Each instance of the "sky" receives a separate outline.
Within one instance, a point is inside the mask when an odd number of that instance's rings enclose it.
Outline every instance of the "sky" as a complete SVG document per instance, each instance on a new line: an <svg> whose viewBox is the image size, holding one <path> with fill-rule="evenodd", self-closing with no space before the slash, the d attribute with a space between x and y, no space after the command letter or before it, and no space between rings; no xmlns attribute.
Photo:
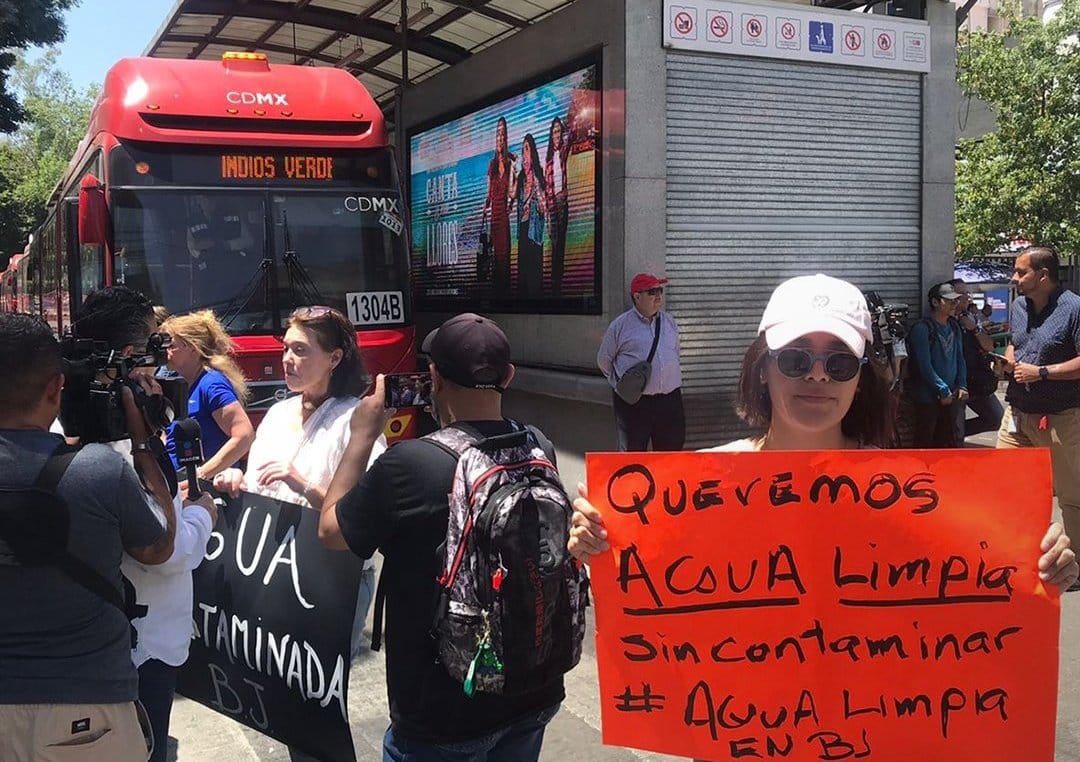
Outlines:
<svg viewBox="0 0 1080 762"><path fill-rule="evenodd" d="M80 4L65 14L67 32L65 40L58 46L61 51L59 66L67 72L78 90L84 90L92 83L101 83L108 69L120 58L140 55L165 20L176 0L81 0ZM40 49L31 49L30 56L35 57L40 54Z"/></svg>

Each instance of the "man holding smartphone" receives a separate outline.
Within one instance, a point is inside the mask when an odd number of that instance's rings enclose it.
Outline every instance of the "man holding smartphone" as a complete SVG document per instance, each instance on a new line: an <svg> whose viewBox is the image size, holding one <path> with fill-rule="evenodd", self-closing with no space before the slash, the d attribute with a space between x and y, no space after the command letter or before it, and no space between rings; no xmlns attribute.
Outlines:
<svg viewBox="0 0 1080 762"><path fill-rule="evenodd" d="M401 442L388 450L364 473L370 450L390 415L384 406L387 378L379 375L374 394L362 399L351 419L351 440L327 493L320 518L320 539L332 549L350 549L364 559L380 549L385 559L379 589L386 594L387 677L391 724L384 737L383 760L444 759L453 746L454 759L467 760L495 758L534 762L538 758L545 728L564 697L562 673L555 674L542 687L508 696L479 692L470 696L439 661L437 641L429 632L440 596L441 546L447 539L447 525L457 460L443 447L424 438ZM448 320L425 339L422 350L429 355L432 385L432 411L441 428L457 427L485 440L524 431L521 424L502 418L502 394L514 376L507 337L493 321L475 314L462 314ZM529 427L548 460L554 463L554 447L541 433Z"/></svg>

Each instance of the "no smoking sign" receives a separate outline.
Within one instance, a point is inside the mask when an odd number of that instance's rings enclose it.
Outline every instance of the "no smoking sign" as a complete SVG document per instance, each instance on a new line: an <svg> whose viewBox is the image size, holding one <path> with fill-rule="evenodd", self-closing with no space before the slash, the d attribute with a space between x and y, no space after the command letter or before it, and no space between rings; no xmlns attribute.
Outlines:
<svg viewBox="0 0 1080 762"><path fill-rule="evenodd" d="M707 37L708 41L729 43L733 41L731 32L732 24L732 16L730 12L707 11Z"/></svg>

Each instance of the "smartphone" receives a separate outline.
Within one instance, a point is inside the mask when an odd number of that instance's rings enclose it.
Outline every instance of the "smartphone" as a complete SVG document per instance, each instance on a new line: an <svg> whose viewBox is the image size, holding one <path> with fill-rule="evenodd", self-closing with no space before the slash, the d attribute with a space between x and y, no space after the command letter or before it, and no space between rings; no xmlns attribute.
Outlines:
<svg viewBox="0 0 1080 762"><path fill-rule="evenodd" d="M385 376L385 393L384 408L425 407L431 406L431 396L432 382L430 370L422 372L389 374Z"/></svg>

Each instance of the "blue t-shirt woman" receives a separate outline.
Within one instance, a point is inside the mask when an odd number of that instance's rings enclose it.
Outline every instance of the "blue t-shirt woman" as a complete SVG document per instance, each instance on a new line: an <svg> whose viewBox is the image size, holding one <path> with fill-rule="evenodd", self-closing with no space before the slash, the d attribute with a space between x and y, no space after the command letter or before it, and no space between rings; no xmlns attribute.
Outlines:
<svg viewBox="0 0 1080 762"><path fill-rule="evenodd" d="M203 371L190 388L188 406L188 415L199 423L204 458L208 460L220 451L230 438L214 419L213 413L234 402L239 402L237 395L227 377L221 372L212 368ZM167 439L167 448L174 465L179 471L174 436L175 423L169 429ZM235 466L242 458L234 462L222 464L222 468Z"/></svg>
<svg viewBox="0 0 1080 762"><path fill-rule="evenodd" d="M171 336L171 344L168 348L168 367L183 377L189 384L188 414L200 425L204 462L197 469L200 479L211 479L218 473L243 461L254 439L254 429L244 409L247 396L246 380L232 356L232 341L210 310L168 318L160 329ZM179 470L174 424L167 434L167 448L174 465Z"/></svg>

